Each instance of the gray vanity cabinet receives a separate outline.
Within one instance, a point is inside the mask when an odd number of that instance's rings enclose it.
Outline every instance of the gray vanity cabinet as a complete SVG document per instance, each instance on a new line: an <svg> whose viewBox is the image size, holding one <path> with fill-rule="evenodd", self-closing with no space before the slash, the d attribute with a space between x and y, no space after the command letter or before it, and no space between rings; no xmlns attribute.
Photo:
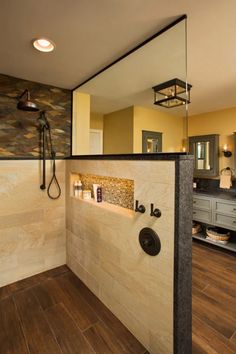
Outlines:
<svg viewBox="0 0 236 354"><path fill-rule="evenodd" d="M214 200L213 201L213 224L217 226L223 227L228 229L236 231L236 202L220 199L216 199Z"/></svg>
<svg viewBox="0 0 236 354"><path fill-rule="evenodd" d="M215 226L218 226L232 231L236 231L236 201L224 199L221 199L209 196L197 195L193 195L193 220L196 221ZM206 239L203 234L193 235L193 239L194 238L200 239L206 242L215 244L216 245L230 250L236 252L236 240L231 237L230 241L225 245L220 244L210 240Z"/></svg>
<svg viewBox="0 0 236 354"><path fill-rule="evenodd" d="M212 202L211 198L202 196L194 196L193 199L193 219L200 222L212 224Z"/></svg>

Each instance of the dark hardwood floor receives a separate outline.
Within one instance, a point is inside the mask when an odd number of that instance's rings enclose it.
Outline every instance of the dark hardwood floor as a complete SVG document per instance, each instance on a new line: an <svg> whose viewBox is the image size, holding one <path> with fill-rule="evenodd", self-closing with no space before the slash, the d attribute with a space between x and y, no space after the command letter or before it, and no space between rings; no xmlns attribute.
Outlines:
<svg viewBox="0 0 236 354"><path fill-rule="evenodd" d="M113 353L118 354L127 353L138 354L149 353L122 324L88 289L65 265L4 287L0 289L0 354L52 354L56 353L65 354L93 353L106 354ZM219 354L236 353L236 258L230 255L194 242L193 247L193 354Z"/></svg>
<svg viewBox="0 0 236 354"><path fill-rule="evenodd" d="M85 354L92 353L107 354L111 353L120 354L148 354L146 350L130 332L123 325L65 265L4 287L0 289L0 354L63 354Z"/></svg>
<svg viewBox="0 0 236 354"><path fill-rule="evenodd" d="M232 255L216 249L210 248L199 242L193 242L193 255L192 286L193 292L192 296L193 312L192 320L193 326L193 354L236 354L236 258Z"/></svg>

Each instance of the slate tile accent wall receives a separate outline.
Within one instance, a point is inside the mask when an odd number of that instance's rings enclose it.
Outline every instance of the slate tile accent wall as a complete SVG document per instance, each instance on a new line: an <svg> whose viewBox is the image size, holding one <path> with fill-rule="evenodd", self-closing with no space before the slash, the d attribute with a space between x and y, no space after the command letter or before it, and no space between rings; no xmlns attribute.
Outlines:
<svg viewBox="0 0 236 354"><path fill-rule="evenodd" d="M69 90L20 79L0 74L0 157L7 157L12 158L17 157L27 158L25 157L39 158L39 133L37 119L39 116L39 112L28 112L17 110L17 98L25 89L29 89L32 99L38 106L40 110L45 110L47 118L51 126L53 143L55 149L57 153L57 157L66 157L70 155L71 114L71 91Z"/></svg>

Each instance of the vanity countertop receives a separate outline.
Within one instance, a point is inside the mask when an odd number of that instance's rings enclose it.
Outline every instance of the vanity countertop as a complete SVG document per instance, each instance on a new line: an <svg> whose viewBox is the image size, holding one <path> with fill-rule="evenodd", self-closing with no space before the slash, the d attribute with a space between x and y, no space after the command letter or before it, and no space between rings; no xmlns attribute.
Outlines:
<svg viewBox="0 0 236 354"><path fill-rule="evenodd" d="M236 191L234 190L224 191L226 190L214 190L194 189L193 194L194 195L199 195L208 196L214 198L224 199L229 200L236 201Z"/></svg>

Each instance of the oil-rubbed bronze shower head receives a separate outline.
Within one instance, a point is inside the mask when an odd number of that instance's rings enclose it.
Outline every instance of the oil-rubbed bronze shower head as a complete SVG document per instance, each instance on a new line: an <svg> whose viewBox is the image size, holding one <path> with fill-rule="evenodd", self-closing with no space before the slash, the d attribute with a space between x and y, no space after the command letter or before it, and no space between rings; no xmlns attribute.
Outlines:
<svg viewBox="0 0 236 354"><path fill-rule="evenodd" d="M18 101L17 107L19 110L35 112L39 110L39 109L35 103L30 100L30 93L28 89L27 89L20 95L19 99L19 103ZM25 94L27 95L25 100L22 100L22 99Z"/></svg>

